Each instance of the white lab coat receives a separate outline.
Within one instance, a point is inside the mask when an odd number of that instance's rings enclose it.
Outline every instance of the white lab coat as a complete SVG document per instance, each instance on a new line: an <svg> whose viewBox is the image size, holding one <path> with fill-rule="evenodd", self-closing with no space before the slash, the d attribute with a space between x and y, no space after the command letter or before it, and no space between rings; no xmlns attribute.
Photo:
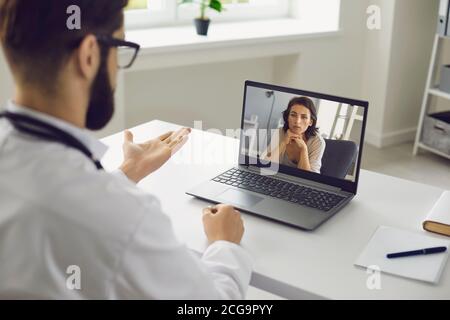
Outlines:
<svg viewBox="0 0 450 320"><path fill-rule="evenodd" d="M250 280L252 261L248 253L241 246L220 240L209 246L201 258L176 239L169 217L162 212L158 199L141 190L120 171L109 173L97 170L92 162L79 151L57 143L51 143L27 136L15 130L7 120L0 118L0 298L80 299L240 299L244 297ZM8 102L7 110L26 114L52 124L70 133L86 145L97 158L101 158L107 147L84 131L58 119Z"/></svg>

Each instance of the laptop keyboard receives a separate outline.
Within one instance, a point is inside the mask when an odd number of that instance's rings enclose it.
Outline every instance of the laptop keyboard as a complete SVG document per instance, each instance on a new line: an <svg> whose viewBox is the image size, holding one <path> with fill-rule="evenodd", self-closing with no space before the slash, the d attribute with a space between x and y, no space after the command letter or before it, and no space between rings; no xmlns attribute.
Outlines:
<svg viewBox="0 0 450 320"><path fill-rule="evenodd" d="M213 179L213 181L258 193L264 195L269 196L323 211L329 211L339 204L344 198L344 197L334 194L302 186L246 171L234 168Z"/></svg>

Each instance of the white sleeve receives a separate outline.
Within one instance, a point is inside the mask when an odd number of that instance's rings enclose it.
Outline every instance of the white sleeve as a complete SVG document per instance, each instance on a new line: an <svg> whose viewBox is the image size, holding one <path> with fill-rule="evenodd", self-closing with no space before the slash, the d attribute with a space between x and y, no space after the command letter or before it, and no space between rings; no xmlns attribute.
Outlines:
<svg viewBox="0 0 450 320"><path fill-rule="evenodd" d="M201 259L176 239L168 216L161 212L160 206L154 202L147 204L144 213L128 243L118 265L113 272L112 284L108 294L111 299L244 299L250 280L252 265L252 261L248 253L240 246L223 241L216 242L209 246Z"/></svg>
<svg viewBox="0 0 450 320"><path fill-rule="evenodd" d="M322 165L322 159L325 149L325 141L322 139L318 138L313 141L313 142L310 149L309 150L309 159L312 172L319 173L321 169Z"/></svg>
<svg viewBox="0 0 450 320"><path fill-rule="evenodd" d="M122 180L127 180L128 182L132 182L121 169L115 169L115 170L108 172L113 176Z"/></svg>
<svg viewBox="0 0 450 320"><path fill-rule="evenodd" d="M246 294L250 280L253 262L248 252L238 245L230 242L222 241L216 241L207 248L203 255L202 260L213 277L216 286L220 286L220 294L221 298L237 298L244 299Z"/></svg>

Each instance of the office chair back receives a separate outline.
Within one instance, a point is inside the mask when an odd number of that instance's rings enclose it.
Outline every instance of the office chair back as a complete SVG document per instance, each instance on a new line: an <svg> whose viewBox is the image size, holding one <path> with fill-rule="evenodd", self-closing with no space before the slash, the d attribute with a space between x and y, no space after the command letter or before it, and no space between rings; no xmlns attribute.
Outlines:
<svg viewBox="0 0 450 320"><path fill-rule="evenodd" d="M333 140L325 139L326 146L322 160L321 174L328 176L344 179L348 173L350 169L352 164L355 160L357 156L358 150L357 146L353 141Z"/></svg>

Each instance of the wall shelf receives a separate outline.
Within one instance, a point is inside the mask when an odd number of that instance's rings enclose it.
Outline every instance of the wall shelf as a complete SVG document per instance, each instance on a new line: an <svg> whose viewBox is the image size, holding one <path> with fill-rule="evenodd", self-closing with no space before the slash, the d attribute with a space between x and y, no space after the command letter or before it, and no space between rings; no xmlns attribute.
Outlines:
<svg viewBox="0 0 450 320"><path fill-rule="evenodd" d="M431 87L428 91L429 94L440 97L446 99L450 100L450 93L445 92L436 87L432 88Z"/></svg>
<svg viewBox="0 0 450 320"><path fill-rule="evenodd" d="M426 88L424 94L421 112L415 141L414 145L413 154L416 156L420 149L439 155L445 158L450 159L450 155L423 143L422 138L423 131L425 118L430 114L430 97L433 96L445 99L450 100L450 93L445 92L439 89L433 82L435 76L436 64L438 61L438 56L440 56L440 52L442 49L441 41L450 41L450 36L443 36L436 34L432 52L427 81Z"/></svg>

